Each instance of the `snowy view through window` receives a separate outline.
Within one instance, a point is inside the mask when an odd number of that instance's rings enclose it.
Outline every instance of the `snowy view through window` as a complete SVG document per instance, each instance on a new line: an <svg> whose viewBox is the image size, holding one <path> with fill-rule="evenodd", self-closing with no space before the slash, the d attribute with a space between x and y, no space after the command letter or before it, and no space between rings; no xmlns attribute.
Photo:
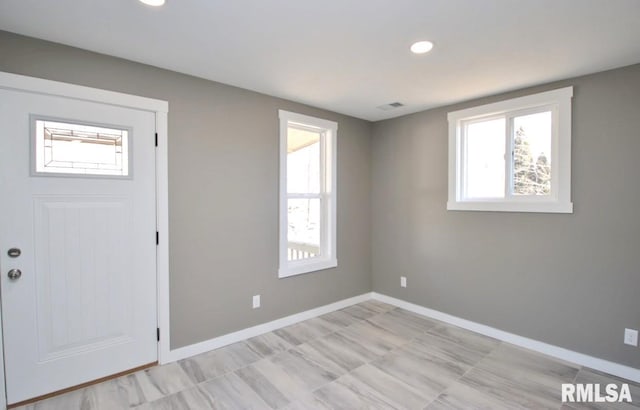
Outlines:
<svg viewBox="0 0 640 410"><path fill-rule="evenodd" d="M287 154L288 224L287 228L288 250L288 260L295 260L312 258L320 255L321 202L320 147L320 134L311 130L289 127L287 143Z"/></svg>
<svg viewBox="0 0 640 410"><path fill-rule="evenodd" d="M507 195L549 195L551 191L551 131L552 118L550 110L538 113L512 117L512 161L507 168L505 159L507 118L503 117L471 122L466 125L465 140L465 198L503 198ZM505 187L509 172L513 173L508 187Z"/></svg>
<svg viewBox="0 0 640 410"><path fill-rule="evenodd" d="M513 169L513 195L549 195L551 190L551 174L550 170L551 164L551 111L537 113L513 118L514 140Z"/></svg>

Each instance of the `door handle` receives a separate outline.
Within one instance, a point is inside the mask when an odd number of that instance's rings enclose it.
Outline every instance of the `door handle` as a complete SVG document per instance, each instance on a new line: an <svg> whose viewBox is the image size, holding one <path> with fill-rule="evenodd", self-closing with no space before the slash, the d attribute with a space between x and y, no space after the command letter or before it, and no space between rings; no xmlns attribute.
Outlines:
<svg viewBox="0 0 640 410"><path fill-rule="evenodd" d="M16 280L20 278L22 274L21 270L17 269L12 269L8 271L8 276L10 280Z"/></svg>

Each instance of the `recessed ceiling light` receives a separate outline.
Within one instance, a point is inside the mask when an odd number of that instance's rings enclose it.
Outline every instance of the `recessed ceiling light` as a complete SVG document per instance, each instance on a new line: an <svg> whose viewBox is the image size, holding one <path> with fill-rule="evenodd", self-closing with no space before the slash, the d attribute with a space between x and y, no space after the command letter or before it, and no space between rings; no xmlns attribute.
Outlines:
<svg viewBox="0 0 640 410"><path fill-rule="evenodd" d="M156 7L161 6L165 4L165 0L138 0L141 2L147 5Z"/></svg>
<svg viewBox="0 0 640 410"><path fill-rule="evenodd" d="M413 53L418 54L423 54L429 52L433 47L433 43L429 41L419 41L412 44L410 48Z"/></svg>

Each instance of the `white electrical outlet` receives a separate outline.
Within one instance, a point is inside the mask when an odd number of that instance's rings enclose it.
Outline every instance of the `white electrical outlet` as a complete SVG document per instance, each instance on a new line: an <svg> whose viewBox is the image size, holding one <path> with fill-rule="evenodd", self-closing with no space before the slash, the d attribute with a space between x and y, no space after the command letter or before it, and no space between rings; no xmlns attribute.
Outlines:
<svg viewBox="0 0 640 410"><path fill-rule="evenodd" d="M259 308L261 305L261 296L259 295L254 295L253 298L253 309Z"/></svg>
<svg viewBox="0 0 640 410"><path fill-rule="evenodd" d="M407 278L405 276L401 276L401 287L406 288L407 286Z"/></svg>
<svg viewBox="0 0 640 410"><path fill-rule="evenodd" d="M628 345L634 346L638 347L638 331L633 329L625 328L624 339L624 343Z"/></svg>

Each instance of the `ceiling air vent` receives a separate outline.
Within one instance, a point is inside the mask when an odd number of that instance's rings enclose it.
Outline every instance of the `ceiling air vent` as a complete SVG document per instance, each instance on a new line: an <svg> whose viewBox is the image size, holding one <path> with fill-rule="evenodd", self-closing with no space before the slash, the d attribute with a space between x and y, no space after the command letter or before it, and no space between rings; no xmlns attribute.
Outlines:
<svg viewBox="0 0 640 410"><path fill-rule="evenodd" d="M379 109L385 111L392 110L403 106L405 105L399 102L394 102L392 103L386 104L376 107Z"/></svg>

